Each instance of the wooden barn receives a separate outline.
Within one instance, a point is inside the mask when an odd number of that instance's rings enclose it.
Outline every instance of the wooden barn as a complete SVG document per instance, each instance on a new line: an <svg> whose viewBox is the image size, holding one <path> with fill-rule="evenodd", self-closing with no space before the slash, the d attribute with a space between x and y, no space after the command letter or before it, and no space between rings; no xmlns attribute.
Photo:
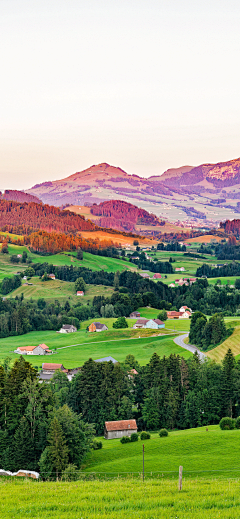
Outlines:
<svg viewBox="0 0 240 519"><path fill-rule="evenodd" d="M106 439L114 439L121 438L124 436L131 436L132 433L137 433L137 426L136 421L135 419L131 419L129 420L125 420L115 421L105 422L104 433L105 440Z"/></svg>

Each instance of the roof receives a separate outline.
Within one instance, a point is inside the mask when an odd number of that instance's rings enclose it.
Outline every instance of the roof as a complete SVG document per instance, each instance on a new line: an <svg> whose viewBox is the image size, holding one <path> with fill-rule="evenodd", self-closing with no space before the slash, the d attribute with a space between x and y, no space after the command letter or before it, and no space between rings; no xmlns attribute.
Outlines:
<svg viewBox="0 0 240 519"><path fill-rule="evenodd" d="M68 325L64 325L63 324L62 329L69 329L73 327L74 328L75 328L74 325L70 325L66 324Z"/></svg>
<svg viewBox="0 0 240 519"><path fill-rule="evenodd" d="M101 362L99 363L106 362L110 362L110 361L114 364L118 362L117 360L110 356L107 357L95 360L95 362Z"/></svg>
<svg viewBox="0 0 240 519"><path fill-rule="evenodd" d="M84 291L77 291L77 295L80 294L84 294Z"/></svg>
<svg viewBox="0 0 240 519"><path fill-rule="evenodd" d="M132 420L125 420L117 421L105 422L105 426L107 431L114 431L125 430L129 429L132 430L136 430L137 428L136 420L134 419L130 419Z"/></svg>
<svg viewBox="0 0 240 519"><path fill-rule="evenodd" d="M45 344L39 344L40 347L45 350L48 350L50 348Z"/></svg>
<svg viewBox="0 0 240 519"><path fill-rule="evenodd" d="M159 325L161 325L165 323L158 319L153 319L153 321Z"/></svg>
<svg viewBox="0 0 240 519"><path fill-rule="evenodd" d="M135 324L145 324L151 319L141 318L137 320Z"/></svg>
<svg viewBox="0 0 240 519"><path fill-rule="evenodd" d="M104 327L105 326L107 326L105 324L98 322L94 322L91 324L94 324L96 328L96 329L100 329Z"/></svg>
<svg viewBox="0 0 240 519"><path fill-rule="evenodd" d="M155 273L153 277L156 278L161 278L161 274L159 273Z"/></svg>
<svg viewBox="0 0 240 519"><path fill-rule="evenodd" d="M168 310L167 315L176 316L184 315L182 314L185 312L170 311L169 312Z"/></svg>
<svg viewBox="0 0 240 519"><path fill-rule="evenodd" d="M24 347L18 347L17 349L21 351L32 351L37 347L35 346L26 346Z"/></svg>
<svg viewBox="0 0 240 519"><path fill-rule="evenodd" d="M48 363L43 363L42 365L42 369L49 370L56 370L64 368L62 364Z"/></svg>

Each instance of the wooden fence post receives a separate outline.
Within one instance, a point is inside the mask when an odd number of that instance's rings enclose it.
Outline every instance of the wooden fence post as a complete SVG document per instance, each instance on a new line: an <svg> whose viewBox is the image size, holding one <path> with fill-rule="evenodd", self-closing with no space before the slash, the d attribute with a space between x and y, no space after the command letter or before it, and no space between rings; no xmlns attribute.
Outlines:
<svg viewBox="0 0 240 519"><path fill-rule="evenodd" d="M182 489L182 475L183 467L181 466L179 466L179 491L183 490Z"/></svg>

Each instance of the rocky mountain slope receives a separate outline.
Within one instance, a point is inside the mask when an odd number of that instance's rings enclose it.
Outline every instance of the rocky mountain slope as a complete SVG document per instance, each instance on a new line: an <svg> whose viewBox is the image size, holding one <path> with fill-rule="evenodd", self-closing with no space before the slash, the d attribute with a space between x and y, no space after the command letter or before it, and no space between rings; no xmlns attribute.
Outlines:
<svg viewBox="0 0 240 519"><path fill-rule="evenodd" d="M190 225L214 225L224 219L240 218L240 158L223 163L213 164L205 164L195 167L189 166L168 170L162 175L145 178L135 175L130 175L120 168L104 163L92 166L83 171L74 174L61 180L45 182L32 187L27 193L36 196L45 203L58 206L67 205L91 205L111 200L122 200L132 204L155 214L160 218L169 220L181 224L186 222Z"/></svg>

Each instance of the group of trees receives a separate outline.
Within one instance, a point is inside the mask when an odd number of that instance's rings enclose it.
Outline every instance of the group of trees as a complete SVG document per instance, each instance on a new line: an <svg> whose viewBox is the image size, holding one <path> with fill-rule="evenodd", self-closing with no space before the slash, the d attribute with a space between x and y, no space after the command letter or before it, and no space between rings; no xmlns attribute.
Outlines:
<svg viewBox="0 0 240 519"><path fill-rule="evenodd" d="M69 388L69 383L65 374L57 373L48 385L38 381L37 371L21 356L10 369L7 361L0 369L0 466L6 470L16 471L20 469L41 471L43 479L52 478L57 479L70 464L72 469L80 469L83 460L91 446L95 427L84 421L79 413L75 413L67 403Z"/></svg>
<svg viewBox="0 0 240 519"><path fill-rule="evenodd" d="M145 210L124 201L120 200L111 200L109 201L102 202L98 205L94 204L93 205L90 210L91 214L95 215L100 217L98 224L102 227L113 227L120 230L127 231L135 231L135 224L144 225L159 225L159 219L155 215L151 214Z"/></svg>
<svg viewBox="0 0 240 519"><path fill-rule="evenodd" d="M240 276L240 263L238 263L234 261L234 262L224 265L217 267L212 267L208 264L204 264L196 270L196 277L200 277L204 276L208 278L217 277Z"/></svg>
<svg viewBox="0 0 240 519"><path fill-rule="evenodd" d="M186 250L186 246L185 244L181 245L178 241L173 241L171 242L166 244L166 245L162 242L157 244L157 250L164 251L176 251L185 252Z"/></svg>
<svg viewBox="0 0 240 519"><path fill-rule="evenodd" d="M231 334L233 330L231 327L227 331L223 316L221 313L215 313L208 321L204 314L198 311L196 311L192 316L191 320L190 327L189 341L205 350L211 345L216 345L221 342Z"/></svg>

